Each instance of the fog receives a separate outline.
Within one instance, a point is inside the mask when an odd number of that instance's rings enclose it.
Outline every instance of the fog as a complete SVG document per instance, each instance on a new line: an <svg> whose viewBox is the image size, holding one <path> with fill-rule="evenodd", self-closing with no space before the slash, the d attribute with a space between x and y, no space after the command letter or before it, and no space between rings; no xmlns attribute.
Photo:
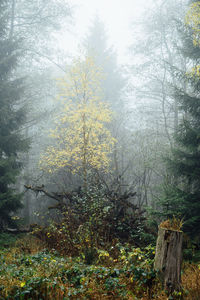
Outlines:
<svg viewBox="0 0 200 300"><path fill-rule="evenodd" d="M63 195L62 200L58 200L57 194L64 194L101 184L107 192L121 196L130 194L130 203L134 203L141 212L146 206L156 208L156 201L161 197L163 185L166 179L167 168L164 163L163 156L170 156L174 143L174 134L183 116L174 92L177 89L186 87L184 81L179 80L181 72L186 72L188 63L179 49L184 44L179 27L184 26L187 4L183 1L123 1L83 1L79 0L69 1L36 1L31 3L12 0L5 13L8 13L7 35L10 41L17 44L16 51L19 57L11 70L13 78L20 78L23 89L16 98L13 108L21 117L16 116L16 132L10 127L10 133L18 143L10 153L23 163L5 189L12 183L23 196L4 218L2 213L2 226L16 214L27 224L36 223L47 224L55 214L53 209L49 210L49 205L66 205L69 199ZM46 213L52 216L40 218L39 216ZM9 155L2 147L3 155ZM23 204L21 210L16 209ZM22 145L27 144L28 148Z"/></svg>
<svg viewBox="0 0 200 300"><path fill-rule="evenodd" d="M190 299L199 293L200 206L200 50L200 1L192 0L108 0L0 0L0 259L0 299L41 299L45 300L64 299L164 299ZM192 261L181 270L182 257L185 262Z"/></svg>
<svg viewBox="0 0 200 300"><path fill-rule="evenodd" d="M61 45L65 47L72 53L80 46L80 42L87 33L93 21L95 15L98 15L101 20L105 25L106 31L108 38L108 45L114 47L118 55L119 63L128 63L127 56L129 47L132 39L134 39L131 32L131 24L134 22L140 22L142 18L142 15L150 6L151 1L134 1L126 0L122 5L121 1L86 1L76 0L71 2L73 9L74 15L73 13L74 25L71 29L71 34L63 33L60 42Z"/></svg>

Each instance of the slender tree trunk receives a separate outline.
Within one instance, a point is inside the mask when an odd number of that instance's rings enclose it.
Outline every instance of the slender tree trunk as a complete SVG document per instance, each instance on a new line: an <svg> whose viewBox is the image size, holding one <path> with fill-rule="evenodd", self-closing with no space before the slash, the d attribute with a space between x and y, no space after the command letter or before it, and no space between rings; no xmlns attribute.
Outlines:
<svg viewBox="0 0 200 300"><path fill-rule="evenodd" d="M24 196L24 216L27 224L30 224L30 194L28 193L27 192ZM25 179L25 185L29 184L30 176L30 156L28 151L25 155L25 167L24 171ZM29 131L27 127L25 133L26 140L29 136Z"/></svg>
<svg viewBox="0 0 200 300"><path fill-rule="evenodd" d="M11 5L11 19L10 26L9 39L11 40L13 39L14 27L15 11L15 0L12 0Z"/></svg>
<svg viewBox="0 0 200 300"><path fill-rule="evenodd" d="M178 102L176 98L174 101L174 133L177 133L178 125Z"/></svg>
<svg viewBox="0 0 200 300"><path fill-rule="evenodd" d="M87 146L86 133L85 114L83 114L83 184L85 192L87 191L87 160L86 162L87 156L86 158L87 154Z"/></svg>

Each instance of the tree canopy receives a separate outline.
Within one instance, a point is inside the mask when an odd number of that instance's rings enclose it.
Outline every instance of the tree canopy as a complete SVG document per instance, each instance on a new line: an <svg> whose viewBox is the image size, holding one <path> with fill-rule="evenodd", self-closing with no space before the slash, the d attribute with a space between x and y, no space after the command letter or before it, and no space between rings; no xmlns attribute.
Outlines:
<svg viewBox="0 0 200 300"><path fill-rule="evenodd" d="M27 149L28 144L19 130L25 121L25 111L23 106L20 101L23 94L24 87L23 80L15 77L14 73L21 55L19 49L19 40L9 39L9 20L8 16L9 2L1 0L0 3L0 108L1 106L0 115L0 229L7 223L12 223L11 214L21 207L21 195L16 192L13 186L16 182L22 166L19 154Z"/></svg>
<svg viewBox="0 0 200 300"><path fill-rule="evenodd" d="M109 155L114 144L115 140L105 125L111 121L112 113L106 103L101 101L102 93L100 85L103 75L100 67L97 67L91 57L77 59L68 70L65 77L58 79L59 92L58 99L61 103L62 107L60 114L56 118L56 126L52 130L50 135L55 141L53 145L48 147L46 152L41 159L40 164L50 172L57 169L68 167L74 174L82 170L85 183L87 180L87 173L90 169L107 171L109 164Z"/></svg>

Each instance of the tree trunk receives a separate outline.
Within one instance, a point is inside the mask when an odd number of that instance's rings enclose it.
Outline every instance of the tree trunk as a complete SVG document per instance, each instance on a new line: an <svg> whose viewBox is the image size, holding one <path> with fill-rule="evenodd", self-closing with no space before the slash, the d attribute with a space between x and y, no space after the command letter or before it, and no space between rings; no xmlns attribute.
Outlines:
<svg viewBox="0 0 200 300"><path fill-rule="evenodd" d="M173 296L173 291L180 291L181 285L181 273L182 251L182 237L183 233L180 231L175 231L163 228L159 228L157 242L156 247L156 251L154 267L159 272L159 276L163 284L165 289L168 293L168 294Z"/></svg>
<svg viewBox="0 0 200 300"><path fill-rule="evenodd" d="M11 22L9 36L10 41L14 40L13 39L14 28L15 12L15 4L16 6L15 0L12 0L11 5Z"/></svg>

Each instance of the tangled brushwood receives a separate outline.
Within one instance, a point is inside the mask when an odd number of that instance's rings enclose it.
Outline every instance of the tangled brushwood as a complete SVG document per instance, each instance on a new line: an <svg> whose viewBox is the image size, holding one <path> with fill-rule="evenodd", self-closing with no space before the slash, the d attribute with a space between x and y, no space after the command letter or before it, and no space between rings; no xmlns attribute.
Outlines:
<svg viewBox="0 0 200 300"><path fill-rule="evenodd" d="M51 193L52 197L59 199L58 204L60 204L55 206L62 217L60 222L52 221L47 227L36 227L33 232L38 237L46 241L49 246L57 249L63 253L72 253L75 255L82 253L88 258L85 259L91 261L96 254L96 249L104 248L108 245L110 245L119 241L122 243L127 242L134 244L136 246L144 246L154 239L153 233L149 232L145 224L144 210L143 212L131 201L136 193L128 192L121 195L114 192L107 192L102 188L91 187L85 193L80 189L74 193L59 194ZM40 192L47 193L44 189L44 187L40 187ZM31 189L36 190L36 188Z"/></svg>

